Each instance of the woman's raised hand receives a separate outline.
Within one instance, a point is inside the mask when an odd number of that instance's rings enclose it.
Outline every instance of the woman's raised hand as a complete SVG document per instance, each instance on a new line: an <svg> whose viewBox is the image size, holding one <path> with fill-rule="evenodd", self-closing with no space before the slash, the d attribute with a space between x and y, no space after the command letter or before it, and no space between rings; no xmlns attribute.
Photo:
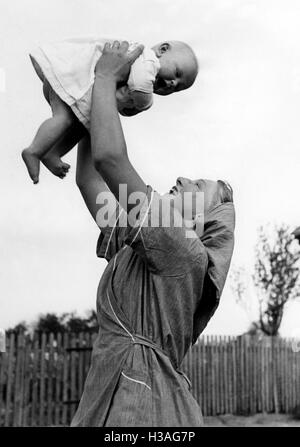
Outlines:
<svg viewBox="0 0 300 447"><path fill-rule="evenodd" d="M115 40L113 44L107 43L105 45L102 54L97 63L95 68L95 72L96 76L112 78L115 82L122 82L127 80L131 66L138 57L142 54L144 47L143 45L139 45L132 51L128 54L129 43L126 41L120 42Z"/></svg>

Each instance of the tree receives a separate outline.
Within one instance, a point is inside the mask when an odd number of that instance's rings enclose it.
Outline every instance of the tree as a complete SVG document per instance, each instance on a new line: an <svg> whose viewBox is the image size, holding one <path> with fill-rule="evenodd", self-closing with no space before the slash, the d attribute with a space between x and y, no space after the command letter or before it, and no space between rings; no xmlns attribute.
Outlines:
<svg viewBox="0 0 300 447"><path fill-rule="evenodd" d="M88 312L86 319L79 316L77 316L75 312L68 313L64 313L59 316L53 313L49 313L45 315L41 315L38 320L34 325L34 329L41 332L50 332L54 333L63 332L90 332L97 331L98 329L97 315L95 311L92 310Z"/></svg>
<svg viewBox="0 0 300 447"><path fill-rule="evenodd" d="M300 245L296 243L297 237L296 233L291 233L287 226L281 226L274 229L273 234L270 235L267 228L260 227L259 232L258 241L255 248L255 255L256 259L254 267L253 282L257 292L259 316L257 321L253 322L251 328L251 333L255 330L270 336L276 336L278 334L286 304L300 296L300 283L299 279L300 267ZM240 270L236 270L236 274L232 276L236 284L233 286L238 303L245 307L245 291L246 287Z"/></svg>
<svg viewBox="0 0 300 447"><path fill-rule="evenodd" d="M83 318L79 317L74 313L68 314L65 323L66 330L69 332L85 332L96 331L98 328L97 316L96 312L92 310L88 314L87 318Z"/></svg>
<svg viewBox="0 0 300 447"><path fill-rule="evenodd" d="M266 231L261 227L259 231L259 239L256 248L256 258L254 278L254 283L259 293L259 311L260 317L259 321L261 329L268 335L277 335L282 319L285 306L288 301L292 301L300 295L300 285L299 281L300 265L300 251L298 245L295 247L295 237L290 232L289 227L283 226L275 228L275 237L273 241L270 240Z"/></svg>
<svg viewBox="0 0 300 447"><path fill-rule="evenodd" d="M233 267L230 272L231 288L236 298L236 302L243 308L248 316L251 310L249 308L250 302L245 298L245 294L247 290L247 283L248 283L246 270L242 267L235 268Z"/></svg>
<svg viewBox="0 0 300 447"><path fill-rule="evenodd" d="M65 313L58 315L54 313L41 314L36 321L30 325L23 321L11 328L7 330L7 334L23 332L24 334L28 334L33 331L51 333L58 334L56 333L72 332L76 333L81 332L94 332L98 331L98 326L97 313L93 310L87 311L86 317L77 316L75 312Z"/></svg>
<svg viewBox="0 0 300 447"><path fill-rule="evenodd" d="M7 335L11 334L12 332L17 333L24 332L22 333L27 333L29 329L27 323L24 321L22 321L15 326L11 328L10 328L6 331Z"/></svg>
<svg viewBox="0 0 300 447"><path fill-rule="evenodd" d="M99 327L97 315L97 313L95 310L92 310L88 311L86 320L89 330L94 331L98 331Z"/></svg>
<svg viewBox="0 0 300 447"><path fill-rule="evenodd" d="M59 332L65 332L66 328L64 323L63 321L66 315L66 314L59 316L53 313L48 313L40 316L38 320L34 325L34 329L37 331L42 332L50 332L55 334Z"/></svg>
<svg viewBox="0 0 300 447"><path fill-rule="evenodd" d="M300 227L298 227L293 231L292 235L293 234L296 240L300 243Z"/></svg>

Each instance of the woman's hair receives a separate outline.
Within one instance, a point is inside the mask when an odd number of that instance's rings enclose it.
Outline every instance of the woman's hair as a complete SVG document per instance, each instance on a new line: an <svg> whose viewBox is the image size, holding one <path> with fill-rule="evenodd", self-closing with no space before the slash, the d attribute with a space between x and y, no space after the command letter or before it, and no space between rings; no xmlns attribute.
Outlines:
<svg viewBox="0 0 300 447"><path fill-rule="evenodd" d="M227 181L219 180L217 182L219 186L219 189L221 198L221 202L224 203L229 202L233 202L233 190L231 186Z"/></svg>

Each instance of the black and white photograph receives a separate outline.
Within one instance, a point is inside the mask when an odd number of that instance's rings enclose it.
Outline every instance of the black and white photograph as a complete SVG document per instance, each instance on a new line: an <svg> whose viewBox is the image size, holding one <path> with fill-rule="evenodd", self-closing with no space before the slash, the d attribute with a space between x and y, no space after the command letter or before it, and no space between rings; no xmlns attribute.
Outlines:
<svg viewBox="0 0 300 447"><path fill-rule="evenodd" d="M17 427L87 428L103 427L104 442L130 444L170 441L197 445L206 428L300 427L300 2L291 0L0 0L0 105L1 139L0 189L0 428ZM149 428L149 438L137 428Z"/></svg>

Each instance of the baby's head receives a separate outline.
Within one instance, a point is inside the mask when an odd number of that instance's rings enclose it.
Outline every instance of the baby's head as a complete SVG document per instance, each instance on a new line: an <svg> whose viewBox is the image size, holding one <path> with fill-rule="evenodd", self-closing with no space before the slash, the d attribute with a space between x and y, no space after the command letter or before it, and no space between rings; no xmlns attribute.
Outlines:
<svg viewBox="0 0 300 447"><path fill-rule="evenodd" d="M198 71L198 63L195 54L189 45L180 41L165 41L167 42L158 43L152 48L159 59L160 64L160 68L154 84L154 93L161 95L168 95L172 93L186 89L192 86L196 78Z"/></svg>

